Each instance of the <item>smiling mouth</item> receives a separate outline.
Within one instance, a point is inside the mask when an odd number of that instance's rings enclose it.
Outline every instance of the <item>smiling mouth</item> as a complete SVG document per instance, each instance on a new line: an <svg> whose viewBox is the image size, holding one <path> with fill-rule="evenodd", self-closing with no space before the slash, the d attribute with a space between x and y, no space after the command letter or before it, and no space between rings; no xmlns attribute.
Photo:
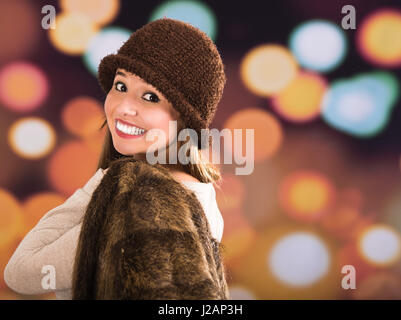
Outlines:
<svg viewBox="0 0 401 320"><path fill-rule="evenodd" d="M115 126L117 133L119 133L119 135L124 137L129 136L135 137L136 136L141 136L147 131L143 129L135 126L129 126L120 122L118 119Z"/></svg>

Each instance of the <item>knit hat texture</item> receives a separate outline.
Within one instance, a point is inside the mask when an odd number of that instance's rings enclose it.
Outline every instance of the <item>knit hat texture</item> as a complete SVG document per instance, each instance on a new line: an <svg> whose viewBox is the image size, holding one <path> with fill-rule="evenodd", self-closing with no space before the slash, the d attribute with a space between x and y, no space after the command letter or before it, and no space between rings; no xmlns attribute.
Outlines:
<svg viewBox="0 0 401 320"><path fill-rule="evenodd" d="M159 90L180 114L186 128L194 129L198 136L198 148L203 149L210 145L209 139L201 140L201 129L209 129L210 124L213 119L226 82L225 68L218 50L214 43L204 32L188 23L170 18L162 18L151 22L136 30L115 54L106 55L101 61L98 70L98 81L104 92L108 93L112 87L117 68L121 68L138 76Z"/></svg>

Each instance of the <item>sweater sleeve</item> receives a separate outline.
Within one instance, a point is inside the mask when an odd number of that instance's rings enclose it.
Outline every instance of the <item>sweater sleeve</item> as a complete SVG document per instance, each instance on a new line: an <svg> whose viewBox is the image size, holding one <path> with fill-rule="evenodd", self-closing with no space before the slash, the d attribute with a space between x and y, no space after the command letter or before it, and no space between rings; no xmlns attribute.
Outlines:
<svg viewBox="0 0 401 320"><path fill-rule="evenodd" d="M72 287L72 270L83 217L87 206L90 201L92 193L100 182L106 171L100 168L96 172L84 186L76 190L65 202L49 211L43 216L32 230L24 237L11 257L4 270L4 279L7 285L13 290L21 294L31 295L42 294L60 290L65 290ZM54 282L49 280L54 276Z"/></svg>

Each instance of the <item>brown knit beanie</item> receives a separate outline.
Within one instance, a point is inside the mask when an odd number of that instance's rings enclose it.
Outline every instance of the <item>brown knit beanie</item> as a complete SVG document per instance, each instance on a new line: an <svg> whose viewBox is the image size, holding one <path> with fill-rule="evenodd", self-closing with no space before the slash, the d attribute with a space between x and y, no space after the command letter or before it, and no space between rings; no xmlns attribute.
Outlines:
<svg viewBox="0 0 401 320"><path fill-rule="evenodd" d="M112 86L117 68L122 68L138 76L159 90L180 114L186 128L194 129L198 136L198 148L202 149L210 145L209 139L201 140L201 129L209 129L210 124L214 117L217 106L221 98L226 81L223 62L213 41L202 31L188 23L168 18L163 18L151 22L136 30L117 52L104 57L99 64L98 73L99 84L107 94Z"/></svg>

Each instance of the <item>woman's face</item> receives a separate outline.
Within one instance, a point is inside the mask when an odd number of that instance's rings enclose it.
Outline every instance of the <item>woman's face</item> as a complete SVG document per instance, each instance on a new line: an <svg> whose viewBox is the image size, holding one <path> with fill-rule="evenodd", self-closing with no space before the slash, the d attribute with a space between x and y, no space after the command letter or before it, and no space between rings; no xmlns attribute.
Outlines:
<svg viewBox="0 0 401 320"><path fill-rule="evenodd" d="M174 132L169 132L169 121L178 120L179 114L167 100L158 90L138 76L119 68L116 73L112 88L110 90L105 101L105 112L109 129L111 133L114 147L120 153L124 155L145 154L150 146L154 149L156 143L156 148L163 147L169 144L174 138ZM162 139L154 138L146 142L146 136L151 129L159 129L163 131L166 138L165 144ZM120 123L128 124L120 129ZM138 131L135 127L144 129L146 131Z"/></svg>

